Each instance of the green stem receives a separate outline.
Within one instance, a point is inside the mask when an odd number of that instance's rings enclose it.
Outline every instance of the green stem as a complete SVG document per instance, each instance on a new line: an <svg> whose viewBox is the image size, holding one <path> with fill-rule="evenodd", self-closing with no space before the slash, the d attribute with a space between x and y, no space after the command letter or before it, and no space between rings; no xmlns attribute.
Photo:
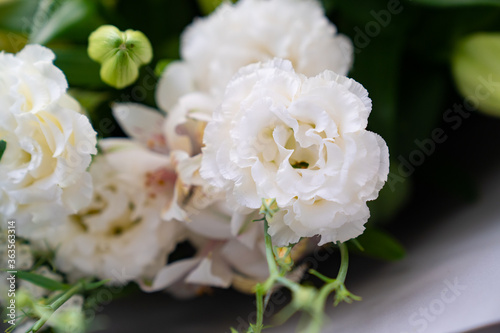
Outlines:
<svg viewBox="0 0 500 333"><path fill-rule="evenodd" d="M69 289L65 292L51 304L48 306L49 310L26 332L36 332L42 328L42 327L48 320L53 314L59 308L74 295L79 293L85 289L84 281L78 283Z"/></svg>
<svg viewBox="0 0 500 333"><path fill-rule="evenodd" d="M263 328L263 314L264 310L263 297L263 292L261 288L258 288L256 292L257 313L256 326L253 331L256 333L260 333L262 328Z"/></svg>
<svg viewBox="0 0 500 333"><path fill-rule="evenodd" d="M290 280L285 277L280 276L278 277L277 277L276 281L282 284L286 287L292 291L294 291L298 290L301 286L297 283Z"/></svg>
<svg viewBox="0 0 500 333"><path fill-rule="evenodd" d="M275 259L272 242L271 236L268 234L269 225L267 220L264 221L265 234L266 256L267 261L270 274L270 277L273 277L279 275L278 268Z"/></svg>
<svg viewBox="0 0 500 333"><path fill-rule="evenodd" d="M329 283L335 281L335 279L329 278L313 269L311 269L310 268L309 273L317 277L323 281L324 282Z"/></svg>
<svg viewBox="0 0 500 333"><path fill-rule="evenodd" d="M313 304L312 319L306 330L309 333L320 333L323 323L323 313L328 296L334 291L337 291L343 287L347 274L349 262L347 246L343 243L338 243L339 249L340 249L341 261L339 271L336 279L331 279L313 270L310 272L314 275L326 282L326 283L319 291L317 299Z"/></svg>
<svg viewBox="0 0 500 333"><path fill-rule="evenodd" d="M345 281L348 269L349 262L349 258L347 246L345 243L338 243L339 249L340 249L341 259L341 263L340 267L339 272L336 279L342 285Z"/></svg>
<svg viewBox="0 0 500 333"><path fill-rule="evenodd" d="M254 329L254 333L260 333L263 327L263 314L264 310L267 305L267 300L269 299L266 295L266 300L264 303L263 295L264 293L269 294L278 276L279 276L278 269L275 259L273 250L272 241L268 231L269 226L267 220L264 220L265 239L266 253L266 259L268 264L269 272L270 273L268 279L262 284L257 285L256 290L257 315L256 322Z"/></svg>

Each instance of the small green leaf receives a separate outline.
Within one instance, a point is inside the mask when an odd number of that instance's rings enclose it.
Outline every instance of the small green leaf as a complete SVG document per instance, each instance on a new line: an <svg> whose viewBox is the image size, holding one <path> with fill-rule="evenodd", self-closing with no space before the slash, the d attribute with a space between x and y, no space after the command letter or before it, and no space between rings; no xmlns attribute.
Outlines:
<svg viewBox="0 0 500 333"><path fill-rule="evenodd" d="M239 333L237 330L232 327L230 328L231 332L232 333Z"/></svg>
<svg viewBox="0 0 500 333"><path fill-rule="evenodd" d="M4 152L5 152L7 143L6 142L5 140L0 140L0 162L2 157Z"/></svg>
<svg viewBox="0 0 500 333"><path fill-rule="evenodd" d="M38 274L28 272L24 271L17 271L16 276L21 279L32 283L43 288L54 291L59 290L67 290L72 286L57 281Z"/></svg>
<svg viewBox="0 0 500 333"><path fill-rule="evenodd" d="M364 249L363 253L360 251L349 241L349 250L379 259L393 261L402 259L406 253L402 245L394 238L381 230L371 228L367 228L362 235L361 235L355 239L361 244Z"/></svg>
<svg viewBox="0 0 500 333"><path fill-rule="evenodd" d="M352 244L354 244L357 248L358 250L364 252L362 251L366 251L364 249L357 239L353 239L351 240Z"/></svg>
<svg viewBox="0 0 500 333"><path fill-rule="evenodd" d="M413 4L414 3L431 6L447 7L450 6L483 6L481 5L488 6L500 6L500 2L497 0L413 0Z"/></svg>

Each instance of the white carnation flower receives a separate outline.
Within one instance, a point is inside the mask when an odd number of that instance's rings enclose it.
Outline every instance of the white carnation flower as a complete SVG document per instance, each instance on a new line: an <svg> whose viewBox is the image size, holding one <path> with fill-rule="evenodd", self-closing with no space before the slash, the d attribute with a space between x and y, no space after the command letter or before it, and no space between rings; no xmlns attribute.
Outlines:
<svg viewBox="0 0 500 333"><path fill-rule="evenodd" d="M271 223L269 231L276 245L285 245L296 242L302 237L321 236L321 244L328 242L345 241L362 233L370 212L365 203L376 198L387 177L389 164L387 145L378 135L365 130L372 105L367 92L358 82L327 70L311 78L294 72L292 65L289 61L277 59L263 64L253 64L242 69L228 85L222 104L215 112L205 131L201 175L213 185L225 189L228 200L249 208L260 208L262 198L275 198L281 210Z"/></svg>
<svg viewBox="0 0 500 333"><path fill-rule="evenodd" d="M112 279L114 283L124 283L136 279L153 277L158 269L164 266L168 254L174 249L179 238L181 230L177 222L163 220L162 215L177 214L179 210L176 201L177 176L173 158L149 151L138 145L124 139L104 139L100 145L106 153L97 156L90 169L94 182L94 195L91 204L76 215L70 217L69 221L57 230L57 235L51 240L56 250L56 263L58 268L76 278L84 276L94 276L104 279ZM165 208L170 206L170 211L166 213Z"/></svg>
<svg viewBox="0 0 500 333"><path fill-rule="evenodd" d="M290 60L297 72L310 76L315 75L327 69L343 74L347 73L352 63L353 49L351 41L343 35L337 34L337 29L326 17L319 1L313 0L241 0L234 4L226 1L207 17L195 20L182 34L181 45L182 60L170 65L160 81L157 96L158 104L165 110L170 110L177 102L178 98L187 93L195 91L208 94L218 99L223 95L226 85L234 74L242 67L255 62L271 60L276 57Z"/></svg>
<svg viewBox="0 0 500 333"><path fill-rule="evenodd" d="M6 141L6 148L0 161L0 215L18 220L18 231L22 236L29 237L35 234L39 228L53 223L62 217L75 212L89 203L91 196L91 179L86 170L91 161L91 155L96 153L96 134L87 117L80 113L81 109L80 105L66 93L67 83L64 74L53 65L54 55L49 49L38 45L29 45L16 55L0 52L0 140Z"/></svg>

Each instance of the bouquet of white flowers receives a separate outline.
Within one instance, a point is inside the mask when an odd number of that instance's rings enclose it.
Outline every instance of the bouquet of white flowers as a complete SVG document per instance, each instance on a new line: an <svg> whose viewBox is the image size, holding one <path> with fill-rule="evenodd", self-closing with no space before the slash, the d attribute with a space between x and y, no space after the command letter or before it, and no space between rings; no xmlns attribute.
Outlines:
<svg viewBox="0 0 500 333"><path fill-rule="evenodd" d="M186 26L180 36L159 31L120 30L111 23L122 27L135 9L128 1L56 0L20 3L0 1L12 21L33 12L30 29L0 30L0 117L0 213L2 237L1 302L6 305L8 332L86 332L93 317L90 303L100 292L134 283L144 292L164 291L181 298L196 296L209 288L232 288L256 296L257 314L254 322L248 323L247 333L264 330L264 312L272 293L283 286L291 291L291 302L276 316L279 324L298 311L305 313L304 332L320 332L327 297L334 292L335 304L362 299L345 289L348 261L348 248L392 260L403 255L399 243L374 228L363 236L369 241L356 240L364 231L373 206L375 217L397 211L404 201L415 160L389 159L389 148L395 147L393 124L383 119L390 113L373 115L373 128L388 140L367 129L373 103L366 88L347 76L364 44L379 35L368 26L352 39L340 33L327 16L335 1L281 0L198 1L199 9L207 15ZM340 269L335 279L299 263L313 248L330 245L340 250ZM461 69L473 60L464 41L456 53L454 70L462 93L469 98L468 78ZM402 4L389 2L387 10L376 13L378 30L402 11ZM491 94L473 106L498 114L498 94ZM318 288L300 282L306 270L323 282ZM170 19L195 3L171 4ZM368 203L376 199L387 180L390 186L378 206ZM73 41L72 47L61 46L65 38ZM150 10L154 1L146 1L143 8ZM383 86L385 77L377 77L377 84ZM355 71L363 79L363 66ZM338 4L340 13L349 6ZM145 66L154 61L156 68Z"/></svg>

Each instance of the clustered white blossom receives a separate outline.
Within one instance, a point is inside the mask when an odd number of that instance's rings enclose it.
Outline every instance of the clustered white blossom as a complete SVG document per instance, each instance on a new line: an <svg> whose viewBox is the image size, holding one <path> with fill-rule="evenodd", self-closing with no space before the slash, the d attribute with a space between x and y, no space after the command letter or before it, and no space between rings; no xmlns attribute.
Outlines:
<svg viewBox="0 0 500 333"><path fill-rule="evenodd" d="M77 211L88 204L92 195L91 179L86 170L91 161L91 154L96 154L96 134L86 116L80 113L81 109L80 105L66 93L68 85L64 74L53 65L54 55L49 49L38 45L29 45L16 55L0 52L0 140L6 141L6 148L0 160L0 215L7 219L16 219L17 223L18 233L25 237L36 236L37 230L61 220L61 218Z"/></svg>
<svg viewBox="0 0 500 333"><path fill-rule="evenodd" d="M195 129L205 125L215 109L220 103L228 82L241 67L258 62L263 62L276 58L286 59L291 61L296 71L305 75L313 76L327 69L342 75L346 75L353 61L353 44L346 36L337 33L337 29L326 17L320 3L315 0L300 0L296 1L282 0L241 0L234 4L225 2L207 17L196 19L184 32L181 37L181 60L170 64L161 78L156 91L157 104L169 114L165 125L168 139L173 141L172 145L179 145L180 140L187 141L186 136L193 138ZM199 147L203 144L200 139L193 148Z"/></svg>
<svg viewBox="0 0 500 333"><path fill-rule="evenodd" d="M352 63L352 43L326 18L319 2L315 0L241 0L236 4L225 2L212 15L195 20L181 35L181 59L169 65L160 79L156 94L159 110L133 103L114 104L112 113L129 138L100 140L101 152L86 172L96 142L86 117L62 111L77 105L67 97L64 76L51 63L53 57L45 48L29 47L16 56L1 55L0 66L13 67L8 62L20 62L23 69L12 70L12 82L0 79L0 116L0 138L7 141L7 149L0 163L0 170L8 170L9 178L0 180L0 213L31 212L33 221L47 220L46 202L70 209L52 229L51 245L56 249L56 265L71 278L90 276L112 279L116 284L134 280L146 291L167 290L180 296L192 295L200 286L235 287L249 292L254 284L268 276L262 223L255 222L263 199L275 199L280 210L270 223L269 233L276 245L285 246L297 242L304 237L321 236L321 243L343 241L360 235L370 214L365 202L376 198L387 177L388 169L388 151L384 141L377 135L365 129L372 105L367 92L359 83L345 77ZM196 252L190 257L174 260L169 257L179 243L188 241ZM92 149L76 155L82 162L70 169L66 168L79 142L89 142ZM33 77L35 72L40 76L17 85L14 78ZM49 66L50 70L36 71L40 66ZM21 116L32 121L24 123Z"/></svg>

